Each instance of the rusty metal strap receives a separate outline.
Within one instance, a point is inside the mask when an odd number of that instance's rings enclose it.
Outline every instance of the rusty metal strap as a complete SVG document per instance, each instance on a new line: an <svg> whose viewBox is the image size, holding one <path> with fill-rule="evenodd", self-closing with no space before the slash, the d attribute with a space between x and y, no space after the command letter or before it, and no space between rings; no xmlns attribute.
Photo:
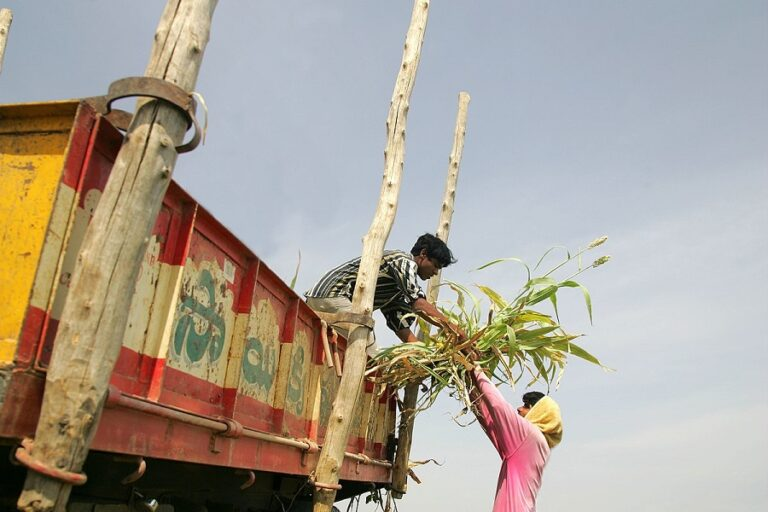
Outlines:
<svg viewBox="0 0 768 512"><path fill-rule="evenodd" d="M371 316L349 312L343 312L331 313L315 311L318 317L326 321L327 325L350 324L365 327L372 330L374 327L374 320Z"/></svg>
<svg viewBox="0 0 768 512"><path fill-rule="evenodd" d="M191 140L175 148L178 154L192 151L198 145L201 139L201 130L195 115L196 103L192 95L177 85L162 79L150 77L128 77L111 82L106 96L91 99L91 103L118 128L126 130L133 116L123 111L112 110L112 103L117 100L132 97L147 97L166 102L175 107L184 114L187 120L187 128L194 127L194 133Z"/></svg>
<svg viewBox="0 0 768 512"><path fill-rule="evenodd" d="M32 457L30 453L34 445L33 439L26 438L22 440L21 445L15 451L14 456L17 461L31 470L48 477L57 480L76 486L85 484L87 480L87 476L83 473L72 472L53 467Z"/></svg>
<svg viewBox="0 0 768 512"><path fill-rule="evenodd" d="M332 490L337 491L342 489L342 486L340 484L324 483L313 481L311 481L312 485L319 490L330 491Z"/></svg>

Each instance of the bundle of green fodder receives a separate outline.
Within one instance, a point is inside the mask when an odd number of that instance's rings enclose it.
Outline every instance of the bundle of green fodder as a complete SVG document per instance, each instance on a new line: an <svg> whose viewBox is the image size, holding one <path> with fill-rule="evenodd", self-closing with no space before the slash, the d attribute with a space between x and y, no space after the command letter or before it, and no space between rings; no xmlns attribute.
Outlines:
<svg viewBox="0 0 768 512"><path fill-rule="evenodd" d="M413 380L424 381L422 388L429 391L420 395L418 408L422 410L432 405L440 392L445 389L469 407L471 403L466 375L471 359L482 366L496 382L514 386L527 375L526 387L542 382L548 387L559 384L569 356L576 356L604 368L598 359L572 341L582 335L568 333L559 323L557 295L564 288L579 288L582 292L591 323L592 306L589 291L573 278L589 269L600 266L609 260L610 256L601 256L586 266L582 265L582 255L606 242L607 237L600 237L572 255L567 251L564 259L547 272L534 276L543 262L557 248L549 249L532 270L517 258L498 259L482 266L481 270L503 262L514 261L524 265L528 278L516 297L510 301L488 286L474 285L488 300L489 306L484 308L482 302L465 287L453 282L443 283L456 293L456 300L442 310L447 317L464 331L468 339L460 340L456 334L443 328L430 335L429 324L418 318L422 342L396 345L382 350L374 359L372 367L366 372L378 382L398 388ZM551 303L553 314L536 311L533 307L546 301ZM564 279L555 279L555 274L566 270L575 265L576 271Z"/></svg>

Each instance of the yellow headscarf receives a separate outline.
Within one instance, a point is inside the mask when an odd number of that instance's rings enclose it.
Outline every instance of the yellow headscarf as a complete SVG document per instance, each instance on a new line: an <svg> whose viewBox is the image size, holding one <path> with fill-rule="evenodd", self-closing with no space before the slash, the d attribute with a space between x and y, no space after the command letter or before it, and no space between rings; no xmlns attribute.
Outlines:
<svg viewBox="0 0 768 512"><path fill-rule="evenodd" d="M545 396L538 401L529 411L524 418L538 427L544 435L550 448L552 448L560 443L563 434L561 413L558 405L552 398Z"/></svg>

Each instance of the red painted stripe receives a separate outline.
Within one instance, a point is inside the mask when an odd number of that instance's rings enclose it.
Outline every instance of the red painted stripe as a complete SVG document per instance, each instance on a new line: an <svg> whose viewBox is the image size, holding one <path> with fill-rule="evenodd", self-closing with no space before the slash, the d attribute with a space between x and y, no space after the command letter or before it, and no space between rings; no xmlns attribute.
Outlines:
<svg viewBox="0 0 768 512"><path fill-rule="evenodd" d="M163 381L163 388L158 401L200 414L213 415L221 415L223 411L223 388L205 380L197 378L170 366L166 366Z"/></svg>
<svg viewBox="0 0 768 512"><path fill-rule="evenodd" d="M166 360L163 358L160 359L156 359L153 367L147 394L147 398L154 401L158 401L162 392L163 378L165 374L166 364Z"/></svg>
<svg viewBox="0 0 768 512"><path fill-rule="evenodd" d="M226 408L227 396L236 397L236 407L233 415L226 414L227 417L232 417L244 426L266 432L278 433L273 424L274 410L270 404L259 401L251 397L243 395L237 393L237 389L229 388L224 389L225 403L225 412Z"/></svg>
<svg viewBox="0 0 768 512"><path fill-rule="evenodd" d="M255 259L248 264L243 278L238 302L236 304L235 309L236 313L245 314L250 314L251 308L254 301L254 293L260 264L259 260Z"/></svg>
<svg viewBox="0 0 768 512"><path fill-rule="evenodd" d="M307 427L308 433L307 437L310 439L318 439L318 422L314 420L309 420L307 423Z"/></svg>
<svg viewBox="0 0 768 512"><path fill-rule="evenodd" d="M15 359L15 363L17 367L27 367L31 366L35 358L42 331L48 316L46 312L39 308L32 306L28 306L19 339Z"/></svg>
<svg viewBox="0 0 768 512"><path fill-rule="evenodd" d="M197 204L191 201L186 203L181 203L176 196L181 196L180 188L173 181L163 201L165 206L173 211L172 222L169 228L169 239L163 252L161 258L161 262L173 265L184 265L188 256L191 245L192 236L197 210Z"/></svg>
<svg viewBox="0 0 768 512"><path fill-rule="evenodd" d="M76 190L77 190L86 154L90 148L91 144L91 135L96 119L95 111L88 105L81 102L75 115L69 141L69 145L61 179L62 183Z"/></svg>
<svg viewBox="0 0 768 512"><path fill-rule="evenodd" d="M280 433L282 432L285 413L283 409L273 408L272 421L272 430L275 432Z"/></svg>
<svg viewBox="0 0 768 512"><path fill-rule="evenodd" d="M283 411L282 432L277 432L294 438L305 438L309 437L309 421L308 419L296 416L287 412Z"/></svg>
<svg viewBox="0 0 768 512"><path fill-rule="evenodd" d="M145 385L151 383L155 368L158 362L158 359L145 354L141 354L138 366L138 382Z"/></svg>
<svg viewBox="0 0 768 512"><path fill-rule="evenodd" d="M89 206L85 202L88 191L95 189L100 191L104 190L123 139L122 134L118 131L107 121L99 116L90 134L84 134L89 136L87 152L82 163L82 169L78 168L79 179L74 187L78 193L78 207L85 209ZM79 136L73 133L73 138Z"/></svg>
<svg viewBox="0 0 768 512"><path fill-rule="evenodd" d="M298 311L300 299L296 298L291 299L289 302L285 317L284 325L282 326L280 340L283 343L292 343L295 335Z"/></svg>
<svg viewBox="0 0 768 512"><path fill-rule="evenodd" d="M120 352L120 354L116 362L113 372L125 377L129 378L132 380L136 380L141 362L141 355L137 352L122 346Z"/></svg>

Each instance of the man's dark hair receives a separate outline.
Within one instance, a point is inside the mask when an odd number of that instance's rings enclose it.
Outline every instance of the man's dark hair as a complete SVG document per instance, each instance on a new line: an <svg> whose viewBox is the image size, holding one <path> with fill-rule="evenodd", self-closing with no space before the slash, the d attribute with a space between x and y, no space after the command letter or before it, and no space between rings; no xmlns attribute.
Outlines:
<svg viewBox="0 0 768 512"><path fill-rule="evenodd" d="M426 255L440 264L442 269L457 261L453 256L451 251L443 241L431 234L426 233L419 237L411 250L412 256L418 256L422 250L426 251Z"/></svg>
<svg viewBox="0 0 768 512"><path fill-rule="evenodd" d="M546 395L543 393L536 391L532 391L524 394L522 398L523 402L526 407L531 408L542 398Z"/></svg>

